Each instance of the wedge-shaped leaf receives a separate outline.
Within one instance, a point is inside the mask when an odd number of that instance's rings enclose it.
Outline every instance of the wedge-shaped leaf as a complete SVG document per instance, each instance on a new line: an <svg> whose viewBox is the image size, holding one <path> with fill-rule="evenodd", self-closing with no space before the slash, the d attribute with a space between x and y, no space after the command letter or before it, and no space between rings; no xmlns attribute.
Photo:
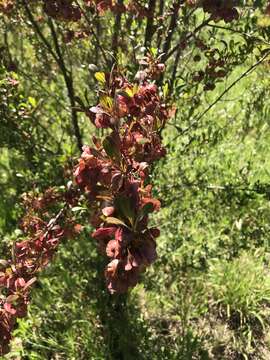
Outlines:
<svg viewBox="0 0 270 360"><path fill-rule="evenodd" d="M85 211L88 209L83 207L77 206L75 208L74 206L71 210L73 211L71 212Z"/></svg>
<svg viewBox="0 0 270 360"><path fill-rule="evenodd" d="M123 90L119 90L117 93L117 95L121 95L129 99L133 97L138 91L139 88L138 85L134 85L134 86L130 88L126 88Z"/></svg>
<svg viewBox="0 0 270 360"><path fill-rule="evenodd" d="M117 225L121 225L127 227L128 227L123 221L117 218L113 217L107 217L106 220L107 223Z"/></svg>
<svg viewBox="0 0 270 360"><path fill-rule="evenodd" d="M95 75L94 75L97 81L104 84L106 81L105 73L103 72L96 72Z"/></svg>
<svg viewBox="0 0 270 360"><path fill-rule="evenodd" d="M25 284L24 289L25 290L30 287L36 282L37 278L35 277L31 279Z"/></svg>
<svg viewBox="0 0 270 360"><path fill-rule="evenodd" d="M128 99L130 99L132 97L132 93L131 93L130 89L125 89L127 90L119 90L117 93L117 95L120 95L127 98Z"/></svg>
<svg viewBox="0 0 270 360"><path fill-rule="evenodd" d="M14 303L19 297L19 296L15 294L13 295L9 295L6 300L7 303Z"/></svg>
<svg viewBox="0 0 270 360"><path fill-rule="evenodd" d="M120 152L115 142L111 136L107 136L103 141L103 147L107 155L112 159L120 160L121 156Z"/></svg>
<svg viewBox="0 0 270 360"><path fill-rule="evenodd" d="M9 265L8 261L1 259L0 262L0 269L4 269L5 268Z"/></svg>
<svg viewBox="0 0 270 360"><path fill-rule="evenodd" d="M140 210L137 217L136 222L136 226L138 222L139 222L146 216L150 213L152 213L154 210L154 205L151 203L146 203Z"/></svg>
<svg viewBox="0 0 270 360"><path fill-rule="evenodd" d="M113 106L113 99L110 97L106 95L102 96L101 95L100 101L100 105L107 110L112 110Z"/></svg>
<svg viewBox="0 0 270 360"><path fill-rule="evenodd" d="M126 196L120 196L115 199L115 204L117 209L123 217L127 218L129 221L132 226L134 224L134 220L135 214L132 206L132 202L130 198Z"/></svg>

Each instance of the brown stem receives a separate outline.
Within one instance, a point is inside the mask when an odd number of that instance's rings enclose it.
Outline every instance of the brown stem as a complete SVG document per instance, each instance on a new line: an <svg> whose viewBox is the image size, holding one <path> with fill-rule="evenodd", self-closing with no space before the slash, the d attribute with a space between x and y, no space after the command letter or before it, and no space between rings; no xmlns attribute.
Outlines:
<svg viewBox="0 0 270 360"><path fill-rule="evenodd" d="M67 70L63 57L58 41L58 40L52 20L49 18L48 22L51 32L55 48L58 58L58 62L59 68L60 68L64 78L67 90L71 108L71 112L72 122L74 130L74 133L77 141L77 145L80 151L82 151L83 144L82 142L82 138L79 127L78 120L77 112L75 108L76 104L75 100L75 96L73 83L73 79L71 73Z"/></svg>
<svg viewBox="0 0 270 360"><path fill-rule="evenodd" d="M160 61L163 62L165 62L166 57L171 45L172 39L177 26L178 15L180 7L184 0L177 0L173 5L173 12L171 16L171 19L170 24L168 30L166 39L164 43L161 57ZM159 80L158 79L158 84L161 86L163 82L164 76L164 74L161 74L161 76Z"/></svg>
<svg viewBox="0 0 270 360"><path fill-rule="evenodd" d="M96 31L95 34L96 34L98 39L99 39L101 35L101 32L100 19L98 15L97 16L94 23L95 23L95 27ZM97 64L99 60L99 50L100 50L98 46L95 46L95 64Z"/></svg>
<svg viewBox="0 0 270 360"><path fill-rule="evenodd" d="M94 37L95 38L97 47L100 49L105 62L106 62L107 66L110 66L110 63L103 48L100 43L99 38L99 37L95 32L93 29L93 24L87 14L84 10L80 5L78 1L75 1L85 19L89 26L89 30Z"/></svg>
<svg viewBox="0 0 270 360"><path fill-rule="evenodd" d="M26 13L31 24L34 29L38 35L42 42L45 46L56 62L58 63L58 59L52 48L50 44L45 37L37 24L27 4L27 2L26 0L22 0Z"/></svg>
<svg viewBox="0 0 270 360"><path fill-rule="evenodd" d="M269 55L270 57L270 49L267 49L266 53L255 63L252 65L243 73L235 80L231 83L231 85L226 88L209 106L201 113L197 115L187 128L183 129L179 129L179 134L172 140L174 141L180 136L181 136L188 132L191 128L196 128L199 122L227 93L237 84L244 78L254 71L254 69L262 63Z"/></svg>
<svg viewBox="0 0 270 360"><path fill-rule="evenodd" d="M180 38L180 39L174 47L164 55L164 57L163 61L166 62L181 46L181 42L183 41L187 41L189 40L199 31L211 21L211 17L201 23L198 27L194 29L192 33L190 33L183 39Z"/></svg>
<svg viewBox="0 0 270 360"><path fill-rule="evenodd" d="M160 49L163 37L162 35L163 33L163 25L160 25L157 35L157 48ZM159 7L159 18L161 19L164 13L164 7L165 3L164 0L160 0Z"/></svg>
<svg viewBox="0 0 270 360"><path fill-rule="evenodd" d="M154 33L154 25L153 27L154 21L154 15L156 3L156 0L149 0L148 8L149 16L148 16L146 28L145 33L145 39L144 44L145 48L147 48L151 47L152 38Z"/></svg>
<svg viewBox="0 0 270 360"><path fill-rule="evenodd" d="M181 47L179 47L176 54L174 63L173 68L171 80L169 87L169 94L171 95L173 91L174 84L174 80L176 76L178 66L180 58L181 52Z"/></svg>
<svg viewBox="0 0 270 360"><path fill-rule="evenodd" d="M167 36L163 46L161 61L164 61L170 48L171 43L174 32L176 29L176 28L178 17L179 10L181 5L183 4L184 0L177 0L173 5L173 12L171 16L171 19L167 34Z"/></svg>
<svg viewBox="0 0 270 360"><path fill-rule="evenodd" d="M27 4L26 0L22 0L29 20L34 29L44 45L52 56L58 65L61 71L64 78L67 90L71 108L71 117L75 136L77 140L77 145L80 151L82 151L82 138L79 127L77 113L75 109L75 105L76 105L74 97L75 97L72 77L68 72L65 65L60 48L53 24L49 17L49 26L51 30L52 35L55 47L55 51L45 37L42 32L35 20L33 15L30 10Z"/></svg>
<svg viewBox="0 0 270 360"><path fill-rule="evenodd" d="M116 16L114 25L114 29L112 37L112 42L111 46L112 46L113 57L112 61L115 62L117 62L117 55L119 43L119 36L121 29L121 12L118 12ZM123 0L118 0L117 4L120 6L123 5Z"/></svg>

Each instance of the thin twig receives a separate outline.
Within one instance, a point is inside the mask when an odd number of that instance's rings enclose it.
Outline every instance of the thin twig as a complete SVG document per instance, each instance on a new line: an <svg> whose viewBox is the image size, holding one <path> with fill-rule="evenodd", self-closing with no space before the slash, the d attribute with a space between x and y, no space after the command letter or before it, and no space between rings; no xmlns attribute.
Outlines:
<svg viewBox="0 0 270 360"><path fill-rule="evenodd" d="M162 39L163 29L164 29L163 25L164 24L160 25L157 34L157 48L160 49L162 41ZM164 0L160 0L159 5L159 11L158 16L161 20L164 15L164 8L165 2Z"/></svg>
<svg viewBox="0 0 270 360"><path fill-rule="evenodd" d="M67 204L65 204L60 210L55 217L50 220L47 226L46 232L44 234L44 238L47 238L48 235L50 231L51 231L58 221L63 214L67 207Z"/></svg>
<svg viewBox="0 0 270 360"><path fill-rule="evenodd" d="M195 121L198 121L210 110L221 100L223 96L227 93L239 82L245 77L247 76L259 65L270 55L270 48L264 55L261 59L260 59L248 69L240 76L227 88L217 97L215 101L211 104L200 114L195 118Z"/></svg>
<svg viewBox="0 0 270 360"><path fill-rule="evenodd" d="M80 151L82 151L82 138L79 127L77 113L75 109L76 104L74 98L75 97L74 92L73 84L71 76L66 68L62 55L62 54L54 28L52 20L49 17L48 23L51 30L52 35L55 47L55 52L51 45L47 40L43 34L36 21L35 20L33 15L27 4L26 0L22 0L29 20L32 26L36 32L40 39L54 59L58 65L61 71L64 78L67 89L71 107L71 116L74 129L75 136L77 140L77 144Z"/></svg>
<svg viewBox="0 0 270 360"><path fill-rule="evenodd" d="M120 11L116 16L115 18L113 34L112 35L112 42L111 44L113 56L113 62L116 62L117 64L117 57L119 42L119 35L121 31L121 19L122 15ZM121 6L123 5L123 0L118 0L118 5Z"/></svg>
<svg viewBox="0 0 270 360"><path fill-rule="evenodd" d="M43 91L50 97L51 97L51 93L41 84L41 82L36 80L30 75L25 72L20 68L17 71L20 75L29 80ZM64 101L57 95L55 94L54 98L57 99L57 100L60 105L64 110L68 111L69 109L66 105Z"/></svg>
<svg viewBox="0 0 270 360"><path fill-rule="evenodd" d="M50 44L45 37L37 24L27 4L27 2L26 0L22 0L25 9L29 20L32 26L38 35L49 52L57 63L58 63L58 59Z"/></svg>
<svg viewBox="0 0 270 360"><path fill-rule="evenodd" d="M87 14L81 6L77 0L75 0L76 5L78 6L81 12L89 26L89 30L94 37L96 41L96 44L101 51L103 57L108 67L109 65L110 67L110 61L109 61L105 52L102 46L101 45L98 37L93 29L93 24Z"/></svg>
<svg viewBox="0 0 270 360"><path fill-rule="evenodd" d="M270 43L263 39L249 34L240 30L234 29L232 28L214 24L207 24L207 26L216 29L220 29L242 35L244 37L246 37L250 39L255 41L264 43L268 45L270 45Z"/></svg>
<svg viewBox="0 0 270 360"><path fill-rule="evenodd" d="M244 78L254 71L253 70L263 62L270 54L270 49L268 49L268 51L255 63L251 66L242 74L236 80L232 82L230 86L225 89L215 100L215 101L208 106L201 114L197 115L191 124L185 129L180 131L180 132L174 139L174 140L187 132L192 128L210 111L223 97L226 94L238 83Z"/></svg>
<svg viewBox="0 0 270 360"><path fill-rule="evenodd" d="M183 41L187 41L189 40L198 32L211 21L211 17L210 17L204 21L190 33L185 37L184 38L179 40L177 44L164 56L164 60L162 61L166 62L178 49L181 45L182 40Z"/></svg>
<svg viewBox="0 0 270 360"><path fill-rule="evenodd" d="M181 6L184 2L183 0L177 0L173 5L172 13L171 18L170 24L168 30L166 39L163 46L162 53L161 62L165 61L166 58L167 60L167 54L170 48L171 43L174 32L176 29L176 28L178 17L179 10Z"/></svg>
<svg viewBox="0 0 270 360"><path fill-rule="evenodd" d="M144 44L145 48L147 48L151 47L152 38L154 33L153 25L154 21L154 15L156 4L156 0L149 0L148 4L148 8L149 16L148 15L147 21L145 33L145 39Z"/></svg>
<svg viewBox="0 0 270 360"><path fill-rule="evenodd" d="M77 145L80 151L82 151L83 146L81 133L79 128L77 112L75 108L76 105L75 98L73 83L73 81L71 73L67 70L61 50L53 23L51 19L49 17L48 22L52 36L55 47L56 52L58 56L58 64L61 71L63 75L68 93L69 100L70 100L71 111L72 125L73 123L74 133L77 141Z"/></svg>

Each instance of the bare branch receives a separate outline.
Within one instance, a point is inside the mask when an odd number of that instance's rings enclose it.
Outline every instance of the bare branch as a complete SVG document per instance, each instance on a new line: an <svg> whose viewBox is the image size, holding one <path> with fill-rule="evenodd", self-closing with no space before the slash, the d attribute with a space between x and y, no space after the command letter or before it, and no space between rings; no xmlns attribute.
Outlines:
<svg viewBox="0 0 270 360"><path fill-rule="evenodd" d="M77 145L80 151L82 151L82 146L83 146L81 133L79 128L77 112L75 108L76 105L75 98L73 83L73 81L71 73L67 70L62 54L52 20L49 17L48 22L52 36L55 47L56 52L58 56L58 64L61 71L63 75L68 93L68 95L70 102L71 110L71 114L74 131L75 136L77 141Z"/></svg>
<svg viewBox="0 0 270 360"><path fill-rule="evenodd" d="M100 43L99 39L97 35L93 29L93 24L87 14L84 10L80 5L78 1L76 0L75 2L80 9L81 12L89 26L89 30L90 32L94 37L95 38L97 47L101 50L102 55L108 67L109 65L110 67L110 63L104 50Z"/></svg>
<svg viewBox="0 0 270 360"><path fill-rule="evenodd" d="M201 119L223 98L224 94L225 95L237 84L244 78L253 72L256 67L260 65L263 61L267 59L267 58L270 54L270 49L268 49L268 51L255 63L251 66L234 81L233 81L231 85L224 90L215 100L215 101L208 106L201 114L197 115L190 125L186 128L187 129L181 130L178 126L177 129L179 133L174 139L174 140L187 132L192 128L196 126Z"/></svg>
<svg viewBox="0 0 270 360"><path fill-rule="evenodd" d="M119 43L119 36L121 29L121 12L117 13L117 14L115 18L113 35L112 36L112 44L113 62L117 61L117 55ZM117 4L120 6L123 4L123 0L118 0Z"/></svg>
<svg viewBox="0 0 270 360"><path fill-rule="evenodd" d="M149 15L147 21L145 33L145 39L144 44L145 48L147 48L151 47L152 38L154 33L154 27L153 29L154 19L154 15L156 3L156 0L149 0L148 7Z"/></svg>

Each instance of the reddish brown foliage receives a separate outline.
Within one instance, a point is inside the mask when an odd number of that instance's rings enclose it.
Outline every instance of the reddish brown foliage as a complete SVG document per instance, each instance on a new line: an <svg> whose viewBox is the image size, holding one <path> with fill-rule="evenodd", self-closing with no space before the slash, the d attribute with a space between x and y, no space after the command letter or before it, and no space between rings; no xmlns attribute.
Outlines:
<svg viewBox="0 0 270 360"><path fill-rule="evenodd" d="M134 286L138 280L139 273L156 259L156 244L155 239L159 233L157 229L148 229L148 221L149 213L160 210L160 202L152 198L148 175L151 164L165 155L165 150L161 144L160 131L163 127L169 115L168 111L158 94L157 86L145 81L139 85L132 85L120 74L115 73L113 77L103 74L105 88L102 92L99 105L89 109L87 113L94 125L99 128L111 128L111 133L102 142L94 138L94 147L85 146L83 153L74 173L77 184L86 195L90 202L96 210L92 218L92 223L97 229L92 235L98 242L100 250L112 260L108 265L105 274L108 287L111 292L125 292L130 286Z"/></svg>
<svg viewBox="0 0 270 360"><path fill-rule="evenodd" d="M64 235L68 236L77 235L83 228L65 217L65 231L58 223L64 209L51 219L50 210L55 204L64 203L66 209L77 205L79 196L84 195L93 214L89 222L97 229L92 233L92 238L96 239L101 252L110 259L105 272L106 282L110 292L125 292L130 287L136 285L140 273L156 259L156 239L159 235L159 230L148 226L149 214L160 209L160 202L151 195L152 187L149 183L149 171L153 162L164 156L166 152L161 143L160 133L169 116L169 111L158 94L157 86L148 81L149 77L155 77L164 69L162 65L152 62L144 72L143 79L139 84L131 84L126 78L116 71L108 74L100 73L95 75L103 85L98 105L89 109L83 109L97 128L110 128L110 132L102 141L94 137L92 147L84 146L82 155L74 171L74 175L77 188L71 187L64 195L50 188L41 196L24 196L24 202L27 213L21 223L21 228L26 235L25 239L14 244L13 258L9 261L2 260L0 272L0 290L3 295L0 301L0 354L7 353L12 330L17 319L26 315L30 292L38 272L47 266Z"/></svg>
<svg viewBox="0 0 270 360"><path fill-rule="evenodd" d="M7 261L3 260L0 261L0 289L2 296L0 300L0 354L2 355L9 351L8 345L11 339L11 332L15 323L16 318L24 317L27 312L27 307L29 300L30 290L36 279L36 274L48 264L56 250L60 240L64 236L64 231L57 223L61 213L57 216L49 221L44 220L48 217L47 208L60 199L59 195L51 189L45 192L44 197L33 198L25 197L25 205L28 211L27 215L23 219L21 223L21 228L27 236L27 238L14 244L13 255L12 260Z"/></svg>

